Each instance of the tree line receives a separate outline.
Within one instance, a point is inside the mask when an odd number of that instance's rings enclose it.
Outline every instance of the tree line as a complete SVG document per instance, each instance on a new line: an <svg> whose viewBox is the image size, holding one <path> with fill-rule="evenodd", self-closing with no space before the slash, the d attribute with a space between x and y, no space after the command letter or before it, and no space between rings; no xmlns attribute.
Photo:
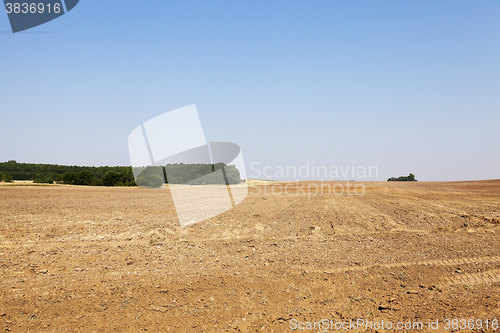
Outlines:
<svg viewBox="0 0 500 333"><path fill-rule="evenodd" d="M121 172L124 166L117 166L113 167L107 166L96 167L88 166L73 166L49 164L19 163L13 160L6 162L0 162L0 171L5 175L10 175L13 179L20 180L30 180L51 178L55 180L58 176L67 173L77 173L86 170L90 171L95 177L101 179L107 171L112 171Z"/></svg>
<svg viewBox="0 0 500 333"><path fill-rule="evenodd" d="M0 180L8 181L17 180L32 180L36 183L52 183L56 182L60 184L106 186L136 186L131 167L117 166L112 167L108 166L95 167L87 166L72 166L49 164L19 163L13 160L6 162L0 162Z"/></svg>
<svg viewBox="0 0 500 333"><path fill-rule="evenodd" d="M134 168L134 173L138 175L136 182L139 186L156 188L161 186L163 183L172 184L204 185L219 184L237 184L242 182L239 170L233 165L227 165L223 163L209 164L189 164L177 163L175 164L168 164L164 167L160 166L151 166L139 168Z"/></svg>
<svg viewBox="0 0 500 333"><path fill-rule="evenodd" d="M168 176L168 183L173 184L206 185L211 184L237 184L241 182L239 170L233 165L228 166L221 162L222 163L210 164L168 164L164 167ZM219 170L222 172L215 172Z"/></svg>
<svg viewBox="0 0 500 333"><path fill-rule="evenodd" d="M12 160L7 162L0 162L0 180L8 182L14 180L32 180L36 183L58 183L62 184L96 186L133 186L137 185L156 188L165 183L198 185L213 184L237 184L241 182L239 170L233 165L228 166L223 163L211 164L168 164L164 167L160 166L152 166L134 169L126 166L117 166L113 167L105 166L98 167L78 166L70 166L46 164L18 163ZM223 178L217 177L216 170L222 170ZM134 179L134 172L138 175L137 180ZM170 179L166 179L168 174Z"/></svg>

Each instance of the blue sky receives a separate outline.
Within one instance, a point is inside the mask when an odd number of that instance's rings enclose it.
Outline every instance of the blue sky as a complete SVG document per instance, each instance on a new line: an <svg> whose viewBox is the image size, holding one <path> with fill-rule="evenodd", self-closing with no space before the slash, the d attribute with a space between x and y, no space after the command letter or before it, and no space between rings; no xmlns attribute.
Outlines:
<svg viewBox="0 0 500 333"><path fill-rule="evenodd" d="M126 138L134 128L155 116L195 103L208 141L228 141L240 144L250 177L250 163L258 162L262 166L299 166L311 163L328 166L378 166L380 180L413 172L419 180L463 180L500 178L500 2L496 1L227 1L109 1L81 0L77 7L60 18L25 32L12 34L6 13L0 15L0 161L85 165L130 165Z"/></svg>

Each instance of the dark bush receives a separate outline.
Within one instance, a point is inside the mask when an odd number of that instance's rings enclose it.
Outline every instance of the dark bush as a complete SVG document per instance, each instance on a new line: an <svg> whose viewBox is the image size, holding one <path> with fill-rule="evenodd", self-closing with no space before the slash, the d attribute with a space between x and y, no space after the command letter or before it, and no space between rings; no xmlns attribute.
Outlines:
<svg viewBox="0 0 500 333"><path fill-rule="evenodd" d="M51 184L55 183L54 182L53 179L49 177L50 178L40 179L36 179L32 182L34 183Z"/></svg>
<svg viewBox="0 0 500 333"><path fill-rule="evenodd" d="M393 177L389 178L388 181L418 181L415 178L414 174L411 173L407 176L401 176L397 178Z"/></svg>

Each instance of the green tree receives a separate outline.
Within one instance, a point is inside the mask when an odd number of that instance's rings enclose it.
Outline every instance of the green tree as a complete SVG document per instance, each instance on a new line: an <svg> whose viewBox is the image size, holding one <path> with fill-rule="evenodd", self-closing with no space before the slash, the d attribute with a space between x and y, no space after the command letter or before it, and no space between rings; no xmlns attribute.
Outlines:
<svg viewBox="0 0 500 333"><path fill-rule="evenodd" d="M137 178L136 182L138 186L146 187L151 188L158 188L162 186L164 182L163 183L163 178L157 174L148 174L142 175L142 174Z"/></svg>
<svg viewBox="0 0 500 333"><path fill-rule="evenodd" d="M240 177L240 173L238 169L237 169L235 165L230 165L224 168L227 178L228 184L238 184L242 181Z"/></svg>
<svg viewBox="0 0 500 333"><path fill-rule="evenodd" d="M154 188L161 187L164 183L164 168L161 166L150 166L144 167L134 168L134 174L138 175L134 183L132 181L127 184L132 187L135 183L138 186Z"/></svg>
<svg viewBox="0 0 500 333"><path fill-rule="evenodd" d="M93 181L94 177L91 171L87 170L83 170L75 174L73 181L73 185L91 185L92 181Z"/></svg>
<svg viewBox="0 0 500 333"><path fill-rule="evenodd" d="M109 171L103 176L102 181L104 186L117 186L121 181L121 176L118 172L114 171Z"/></svg>
<svg viewBox="0 0 500 333"><path fill-rule="evenodd" d="M74 182L76 178L76 174L72 172L67 172L57 177L56 182L66 184L74 184Z"/></svg>
<svg viewBox="0 0 500 333"><path fill-rule="evenodd" d="M128 184L134 181L134 176L132 171L132 167L124 167L120 173L121 180L123 183L124 184Z"/></svg>

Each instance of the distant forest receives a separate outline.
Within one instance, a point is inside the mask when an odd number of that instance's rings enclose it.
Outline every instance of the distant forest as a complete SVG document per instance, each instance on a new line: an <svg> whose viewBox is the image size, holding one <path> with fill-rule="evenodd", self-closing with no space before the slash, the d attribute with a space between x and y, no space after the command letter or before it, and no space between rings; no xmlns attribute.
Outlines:
<svg viewBox="0 0 500 333"><path fill-rule="evenodd" d="M0 180L8 182L14 180L32 180L36 183L55 183L77 185L100 186L133 186L160 187L163 183L200 185L209 184L236 184L241 182L240 173L234 165L228 166L222 163L212 164L169 164L164 167L148 167L135 170L140 172L136 184L132 167L118 166L111 167L107 166L98 167L78 166L70 166L47 164L18 163L12 160L7 162L0 162ZM223 180L212 172L223 169ZM166 168L170 177L170 182L166 176Z"/></svg>
<svg viewBox="0 0 500 333"><path fill-rule="evenodd" d="M137 185L145 187L150 187L155 188L160 186L164 183L164 179L166 179L165 183L174 184L202 185L219 184L237 184L241 182L239 170L233 165L228 166L224 163L208 164L168 164L164 167L156 166L150 166L142 168L135 168L134 173L139 174L136 180Z"/></svg>
<svg viewBox="0 0 500 333"><path fill-rule="evenodd" d="M165 166L166 174L168 178L168 183L175 184L206 185L204 184L237 184L241 182L239 170L233 165L228 166L223 163L209 164L184 164L168 164ZM221 169L221 172L215 172Z"/></svg>
<svg viewBox="0 0 500 333"><path fill-rule="evenodd" d="M131 167L117 166L112 167L106 166L99 167L79 166L71 166L47 164L18 163L12 160L7 162L0 162L0 179L9 180L32 180L36 183L51 183L55 182L65 184L79 185L110 186L136 186Z"/></svg>

